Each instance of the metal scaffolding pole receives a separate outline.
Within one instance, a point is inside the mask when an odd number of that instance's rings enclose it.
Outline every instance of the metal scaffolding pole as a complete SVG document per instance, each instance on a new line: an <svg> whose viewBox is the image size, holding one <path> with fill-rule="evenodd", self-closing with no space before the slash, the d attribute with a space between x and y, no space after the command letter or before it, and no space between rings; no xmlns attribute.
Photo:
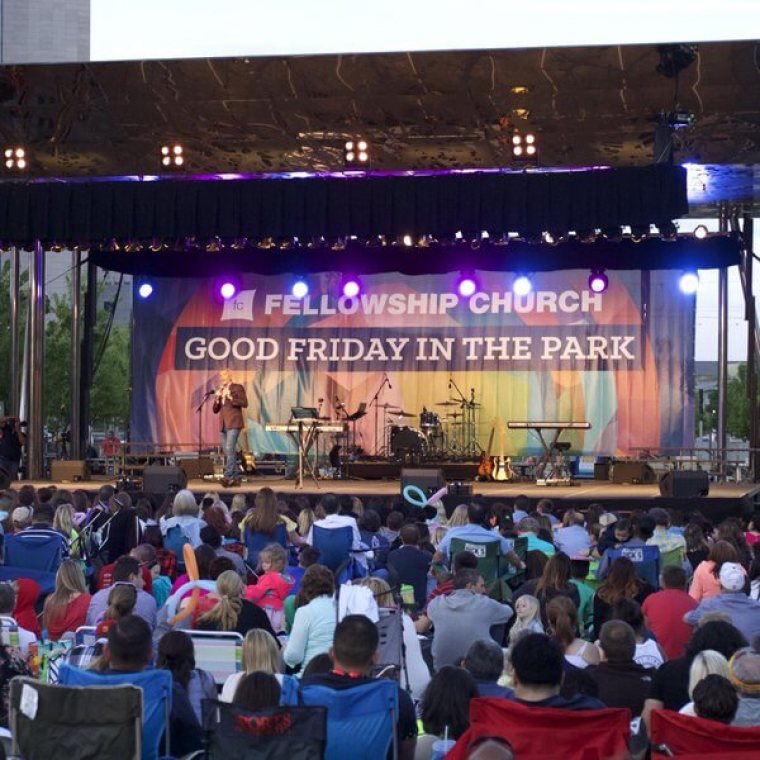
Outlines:
<svg viewBox="0 0 760 760"><path fill-rule="evenodd" d="M760 410L758 406L757 383L757 324L755 300L753 289L753 217L749 214L745 214L743 218L743 226L742 235L744 242L744 274L745 314L748 328L747 337L747 391L749 422L749 445L750 449L749 464L749 477L752 482L757 482L759 474L758 467L758 454L757 450L760 430Z"/></svg>
<svg viewBox="0 0 760 760"><path fill-rule="evenodd" d="M717 442L718 456L721 462L720 471L722 475L726 475L725 466L727 439L727 396L728 374L728 272L727 267L721 267L719 271L718 294L718 401ZM728 229L727 209L722 205L719 216L719 229L721 233L726 233Z"/></svg>
<svg viewBox="0 0 760 760"><path fill-rule="evenodd" d="M82 431L80 415L81 341L80 318L81 292L81 250L76 246L72 251L72 270L71 285L72 289L71 304L71 353L70 376L70 410L71 440L71 458L75 460L82 460Z"/></svg>
<svg viewBox="0 0 760 760"><path fill-rule="evenodd" d="M91 259L87 261L87 286L83 314L83 322L81 348L80 393L80 428L83 439L89 440L90 430L90 397L93 375L93 366L94 358L93 351L94 329L97 307L97 267Z"/></svg>
<svg viewBox="0 0 760 760"><path fill-rule="evenodd" d="M10 290L10 346L9 367L10 371L9 414L19 415L20 392L19 341L20 278L20 254L18 249L14 246L11 251Z"/></svg>
<svg viewBox="0 0 760 760"><path fill-rule="evenodd" d="M41 479L44 474L44 446L43 435L44 429L43 404L45 306L45 252L41 242L36 240L31 254L29 303L31 316L30 339L29 392L29 410L27 446L28 456L28 470L27 477L31 479Z"/></svg>

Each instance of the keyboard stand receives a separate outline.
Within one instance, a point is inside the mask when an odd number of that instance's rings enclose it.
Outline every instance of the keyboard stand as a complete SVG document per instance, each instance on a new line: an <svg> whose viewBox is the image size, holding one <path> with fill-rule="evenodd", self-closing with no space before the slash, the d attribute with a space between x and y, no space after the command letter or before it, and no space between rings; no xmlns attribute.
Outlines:
<svg viewBox="0 0 760 760"><path fill-rule="evenodd" d="M304 485L304 475L307 470L313 480L317 488L320 488L309 454L319 435L317 420L297 420L298 431L288 433L298 448L298 461L295 485L297 489L303 489Z"/></svg>

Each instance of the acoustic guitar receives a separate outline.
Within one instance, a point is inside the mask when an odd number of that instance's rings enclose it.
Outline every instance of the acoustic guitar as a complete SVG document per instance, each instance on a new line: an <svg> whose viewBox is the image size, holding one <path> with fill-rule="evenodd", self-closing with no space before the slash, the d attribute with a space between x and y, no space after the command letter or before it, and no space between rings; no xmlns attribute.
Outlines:
<svg viewBox="0 0 760 760"><path fill-rule="evenodd" d="M487 449L481 453L481 457L477 472L478 479L482 481L487 480L493 480L492 476L494 467L494 463L491 455L497 421L495 419L490 432Z"/></svg>
<svg viewBox="0 0 760 760"><path fill-rule="evenodd" d="M493 465L492 480L501 482L510 480L511 476L511 461L507 458L505 458L504 451L505 427L501 424L499 428L500 452L498 458L494 457Z"/></svg>

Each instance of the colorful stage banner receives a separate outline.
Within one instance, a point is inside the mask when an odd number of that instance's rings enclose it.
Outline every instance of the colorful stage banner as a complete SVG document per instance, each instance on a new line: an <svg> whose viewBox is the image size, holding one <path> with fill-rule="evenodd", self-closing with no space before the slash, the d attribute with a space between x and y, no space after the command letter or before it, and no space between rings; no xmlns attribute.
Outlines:
<svg viewBox="0 0 760 760"><path fill-rule="evenodd" d="M589 421L590 429L562 434L579 454L631 455L637 448L684 447L693 441L693 355L695 298L679 292L677 271L610 271L608 289L599 295L588 290L588 270L540 273L533 276L533 292L520 298L512 293L513 273L475 272L478 290L469 298L458 294L456 274L412 277L391 273L363 277L361 295L350 299L341 295L342 273L328 272L309 277L310 293L302 300L290 295L293 276L239 275L236 295L225 302L219 294L220 281L192 279L157 280L152 298L134 300L132 440L184 445L187 449L218 444L219 423L208 402L197 411L208 391L217 387L220 369L229 368L248 393L247 436L254 454L295 450L286 434L266 432L265 423L287 423L293 406L315 407L321 416L336 418L367 403L369 412L356 423L356 444L369 454L386 446L390 425L420 430L422 414L435 413L448 442L462 440L459 429L463 422L460 399L477 403L477 438L484 448L492 426L514 421ZM538 442L529 430L506 431L504 445L507 455L539 451ZM400 418L389 411L398 408L410 416Z"/></svg>

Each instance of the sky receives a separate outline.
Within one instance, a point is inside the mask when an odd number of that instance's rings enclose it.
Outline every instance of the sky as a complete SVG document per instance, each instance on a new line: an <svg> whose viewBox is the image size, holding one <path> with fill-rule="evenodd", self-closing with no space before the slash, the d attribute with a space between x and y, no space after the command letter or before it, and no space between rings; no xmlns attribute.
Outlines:
<svg viewBox="0 0 760 760"><path fill-rule="evenodd" d="M722 0L718 10L714 0L533 0L471 0L385 0L379 12L369 13L356 0L289 0L280 3L264 0L91 0L91 60L210 57L503 48L704 41L760 38L760 0ZM718 275L716 269L700 272L701 281L697 299L695 360L704 361L717 359ZM729 361L740 361L746 357L746 326L738 271L734 268L729 275ZM680 230L689 232L700 220L682 220ZM756 224L755 251L760 250L760 224ZM760 285L760 264L756 268L756 291ZM716 220L709 220L709 229L716 229Z"/></svg>
<svg viewBox="0 0 760 760"><path fill-rule="evenodd" d="M403 51L484 49L760 39L758 0L653 0L470 0L386 0L371 10L355 0L287 0L281 3L262 0L91 0L91 60L108 60Z"/></svg>

